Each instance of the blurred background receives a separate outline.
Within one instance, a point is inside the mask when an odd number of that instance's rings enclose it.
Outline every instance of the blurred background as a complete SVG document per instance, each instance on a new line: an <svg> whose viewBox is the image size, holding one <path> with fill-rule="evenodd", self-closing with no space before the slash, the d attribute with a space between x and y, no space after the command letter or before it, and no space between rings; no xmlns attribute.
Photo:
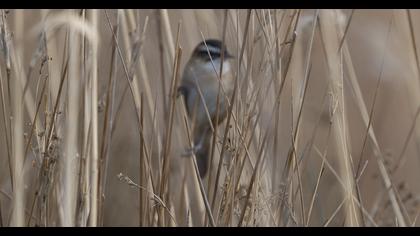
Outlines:
<svg viewBox="0 0 420 236"><path fill-rule="evenodd" d="M294 9L222 10L198 10L127 10L1 10L0 71L2 107L0 113L0 226L244 226L418 226L420 162L420 128L417 122L420 109L420 82L418 50L420 10L300 10ZM182 100L175 96L174 90L182 77L182 71L196 45L207 37L223 40L235 58L236 95L232 100L232 116L218 127L209 174L200 182L196 175L192 158L182 156L190 146L187 127L189 123Z"/></svg>

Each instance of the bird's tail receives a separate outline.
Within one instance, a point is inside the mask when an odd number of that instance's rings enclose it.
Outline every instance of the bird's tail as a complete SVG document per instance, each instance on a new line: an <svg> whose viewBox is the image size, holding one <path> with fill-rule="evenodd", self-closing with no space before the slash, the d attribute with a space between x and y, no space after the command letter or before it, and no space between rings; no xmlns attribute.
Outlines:
<svg viewBox="0 0 420 236"><path fill-rule="evenodd" d="M203 139L199 149L197 150L195 154L197 162L198 170L199 168L199 173L201 178L204 178L208 170L209 162L209 158L208 158L210 154L209 152L211 140L211 136L213 136L208 131L205 135L204 140Z"/></svg>

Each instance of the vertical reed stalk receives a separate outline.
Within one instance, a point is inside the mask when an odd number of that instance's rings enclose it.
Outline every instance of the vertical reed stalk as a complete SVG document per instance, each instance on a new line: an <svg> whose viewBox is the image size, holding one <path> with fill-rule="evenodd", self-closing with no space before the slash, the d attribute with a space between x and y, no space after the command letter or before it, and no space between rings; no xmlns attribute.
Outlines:
<svg viewBox="0 0 420 236"><path fill-rule="evenodd" d="M357 196L355 188L355 181L353 176L348 145L349 140L348 135L348 129L345 117L345 107L343 90L343 86L341 50L339 50L339 36L335 23L337 20L333 10L321 10L319 20L322 39L328 67L330 92L332 95L332 99L330 105L330 111L334 144L337 153L338 163L340 167L340 174L346 186L343 196L345 200L345 211L346 216L345 225L352 226L359 226L360 222L360 218L359 211L357 211L353 196Z"/></svg>
<svg viewBox="0 0 420 236"><path fill-rule="evenodd" d="M12 121L12 135L13 179L14 179L13 186L13 214L10 226L24 226L25 220L25 216L24 212L25 208L25 194L24 171L23 167L24 153L23 146L24 148L23 132L24 134L23 106L20 105L23 103L23 89L20 82L24 80L23 68L22 70L21 62L19 57L20 53L18 52L11 51L11 54L14 79L12 81L13 94Z"/></svg>
<svg viewBox="0 0 420 236"><path fill-rule="evenodd" d="M92 83L91 92L90 97L91 95L91 123L92 127L91 146L91 186L91 209L89 221L89 226L98 226L98 217L100 214L100 208L102 200L99 178L100 173L100 168L98 154L98 89L98 63L97 59L98 55L98 46L97 42L93 42L90 46L90 50L91 70L91 79ZM89 16L89 20L92 24L92 26L95 30L98 26L98 11L100 10L95 9L90 12Z"/></svg>
<svg viewBox="0 0 420 236"><path fill-rule="evenodd" d="M65 127L65 154L63 162L63 205L63 213L62 226L75 226L76 201L77 185L77 168L79 152L78 149L78 141L77 132L79 124L79 113L80 75L79 71L80 63L79 65L80 51L78 50L73 50L69 49L69 76L67 90L67 99L68 103L67 107ZM70 32L69 47L72 48L77 49L80 43L80 37L75 29L70 28Z"/></svg>

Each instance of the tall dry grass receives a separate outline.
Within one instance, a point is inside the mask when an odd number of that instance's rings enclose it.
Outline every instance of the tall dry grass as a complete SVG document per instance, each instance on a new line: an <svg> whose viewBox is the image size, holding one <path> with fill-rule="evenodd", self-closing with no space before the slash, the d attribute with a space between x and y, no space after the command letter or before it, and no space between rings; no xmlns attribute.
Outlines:
<svg viewBox="0 0 420 236"><path fill-rule="evenodd" d="M420 15L418 10L265 10L94 10L0 10L0 91L1 95L0 142L0 226L418 226L419 205L420 131L417 122L420 111L420 95L417 23ZM182 100L175 95L184 66L194 47L204 38L217 38L225 42L236 59L234 67L235 81L234 93L229 99L228 116L221 125L212 127L211 166L206 178L200 179L195 159L182 156L192 146L191 125ZM218 97L226 95L221 85ZM223 68L215 68L216 74Z"/></svg>

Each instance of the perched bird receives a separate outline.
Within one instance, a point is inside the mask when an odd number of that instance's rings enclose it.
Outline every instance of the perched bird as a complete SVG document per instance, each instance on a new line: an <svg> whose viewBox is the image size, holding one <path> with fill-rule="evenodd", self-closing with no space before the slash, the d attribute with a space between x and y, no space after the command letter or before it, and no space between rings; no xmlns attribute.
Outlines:
<svg viewBox="0 0 420 236"><path fill-rule="evenodd" d="M197 158L197 163L201 178L205 177L208 168L209 150L211 139L211 128L210 119L214 128L226 118L228 109L228 101L233 93L234 83L232 62L234 58L220 40L212 39L207 39L196 46L191 56L184 69L183 75L180 86L177 93L183 95L186 109L193 126L193 136L194 146L193 151ZM217 115L217 100L219 88L219 80L222 87L220 89L218 118ZM220 67L223 60L221 77L219 77L220 71ZM206 107L208 111L207 115Z"/></svg>

